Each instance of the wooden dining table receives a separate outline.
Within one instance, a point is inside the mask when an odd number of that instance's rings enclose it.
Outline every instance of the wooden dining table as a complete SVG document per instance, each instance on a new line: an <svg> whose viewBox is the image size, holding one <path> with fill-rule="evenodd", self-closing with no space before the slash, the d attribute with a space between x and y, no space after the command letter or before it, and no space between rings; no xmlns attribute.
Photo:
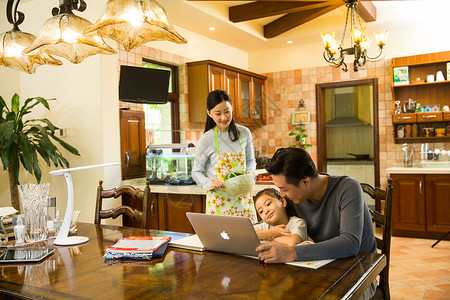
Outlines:
<svg viewBox="0 0 450 300"><path fill-rule="evenodd" d="M0 295L8 299L18 298L25 299L224 299L357 299L377 276L387 263L384 254L360 253L353 257L338 259L317 269L313 269L283 264L265 264L253 258L209 251L201 252L168 247L164 257L146 261L128 260L130 261L104 260L105 248L114 244L121 238L132 235L149 236L171 236L176 239L190 234L183 233L84 223L78 223L78 235L89 237L89 242L74 246L54 246L51 241L25 246L31 248L56 248L55 252L44 260L37 263L24 263L0 264Z"/></svg>

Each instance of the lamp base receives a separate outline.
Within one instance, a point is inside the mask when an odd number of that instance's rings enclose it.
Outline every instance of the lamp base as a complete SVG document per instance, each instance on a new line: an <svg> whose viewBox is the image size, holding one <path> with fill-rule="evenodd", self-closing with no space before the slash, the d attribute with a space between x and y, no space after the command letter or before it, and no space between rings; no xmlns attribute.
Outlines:
<svg viewBox="0 0 450 300"><path fill-rule="evenodd" d="M69 236L71 237L58 238L54 240L53 244L58 245L65 246L69 245L73 245L85 243L90 240L89 239L88 237L78 236Z"/></svg>

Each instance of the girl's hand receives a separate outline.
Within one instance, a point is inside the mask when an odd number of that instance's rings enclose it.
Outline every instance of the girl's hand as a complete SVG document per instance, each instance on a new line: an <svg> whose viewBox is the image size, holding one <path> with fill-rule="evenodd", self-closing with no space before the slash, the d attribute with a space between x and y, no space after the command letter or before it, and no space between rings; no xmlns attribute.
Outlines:
<svg viewBox="0 0 450 300"><path fill-rule="evenodd" d="M211 187L214 188L223 188L223 182L217 179L214 179L211 184Z"/></svg>
<svg viewBox="0 0 450 300"><path fill-rule="evenodd" d="M291 235L291 233L290 231L285 229L286 225L278 225L268 230L271 232L272 238L272 239L280 236L284 236Z"/></svg>

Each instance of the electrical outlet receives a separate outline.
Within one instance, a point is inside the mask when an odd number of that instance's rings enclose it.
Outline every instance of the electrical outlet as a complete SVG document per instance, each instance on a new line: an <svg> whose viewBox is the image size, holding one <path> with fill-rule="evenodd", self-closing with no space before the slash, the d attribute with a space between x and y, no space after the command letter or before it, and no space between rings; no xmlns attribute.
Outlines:
<svg viewBox="0 0 450 300"><path fill-rule="evenodd" d="M55 132L58 137L66 137L66 133L67 129L65 128L60 128L55 131L57 132Z"/></svg>

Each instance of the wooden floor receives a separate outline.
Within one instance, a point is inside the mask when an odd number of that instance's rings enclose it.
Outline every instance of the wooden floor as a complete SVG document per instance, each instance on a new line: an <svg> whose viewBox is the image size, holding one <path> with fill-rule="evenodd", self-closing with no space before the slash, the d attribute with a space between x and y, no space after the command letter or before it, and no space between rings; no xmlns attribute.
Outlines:
<svg viewBox="0 0 450 300"><path fill-rule="evenodd" d="M392 237L391 256L390 277L391 299L396 300L404 299L413 300L417 299L450 300L450 241L442 241L432 248L431 247L437 240L407 238L394 236Z"/></svg>

